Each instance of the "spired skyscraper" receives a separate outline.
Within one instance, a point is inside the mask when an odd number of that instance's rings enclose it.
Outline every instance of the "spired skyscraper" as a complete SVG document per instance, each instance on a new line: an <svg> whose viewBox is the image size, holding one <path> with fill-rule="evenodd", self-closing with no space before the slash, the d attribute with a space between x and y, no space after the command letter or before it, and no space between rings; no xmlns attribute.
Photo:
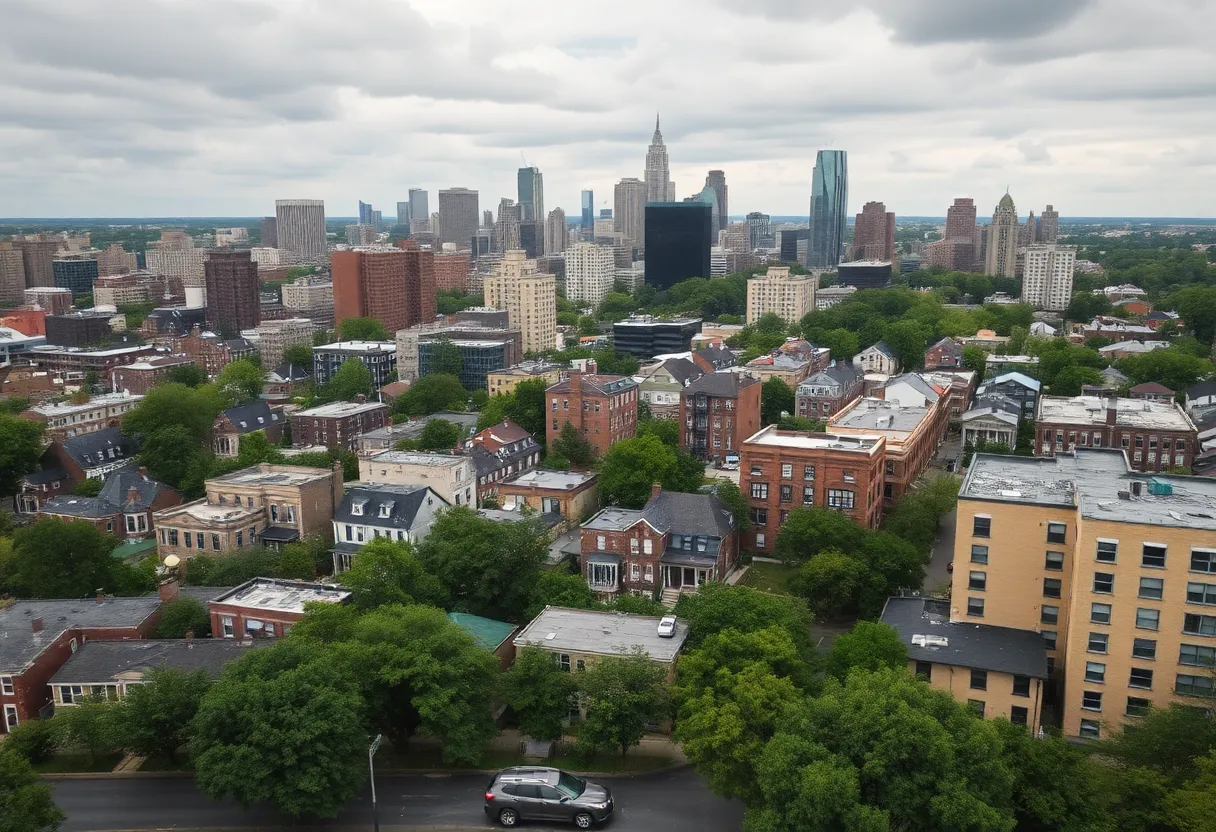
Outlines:
<svg viewBox="0 0 1216 832"><path fill-rule="evenodd" d="M817 155L812 178L812 190L810 206L810 226L807 250L807 269L833 269L841 261L847 224L847 152L839 150L820 150Z"/></svg>
<svg viewBox="0 0 1216 832"><path fill-rule="evenodd" d="M675 195L670 178L669 161L659 124L659 117L656 113L656 127L646 157L644 180L646 187L646 203L675 202Z"/></svg>
<svg viewBox="0 0 1216 832"><path fill-rule="evenodd" d="M719 222L716 230L725 230L729 222L728 207L728 188L726 184L724 170L709 170L706 179L706 186L712 188L716 194L719 213Z"/></svg>
<svg viewBox="0 0 1216 832"><path fill-rule="evenodd" d="M1016 273L1017 250L1019 239L1019 224L1017 212L1014 202L1008 192L1000 200L994 212L992 222L988 229L987 244L985 263L985 275L1014 277Z"/></svg>

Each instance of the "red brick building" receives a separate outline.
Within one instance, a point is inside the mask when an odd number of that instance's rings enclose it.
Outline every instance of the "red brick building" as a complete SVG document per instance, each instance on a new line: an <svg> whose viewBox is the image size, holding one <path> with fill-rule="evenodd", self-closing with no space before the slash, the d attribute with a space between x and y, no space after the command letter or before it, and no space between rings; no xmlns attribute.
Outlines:
<svg viewBox="0 0 1216 832"><path fill-rule="evenodd" d="M572 371L568 379L546 389L546 396L549 406L547 415L546 438L550 446L559 437L562 427L569 421L591 445L597 456L604 455L612 443L635 435L637 426L638 384L628 377L585 374Z"/></svg>
<svg viewBox="0 0 1216 832"><path fill-rule="evenodd" d="M213 638L243 639L275 638L283 636L303 617L305 603L346 603L352 593L340 587L302 581L262 578L255 578L210 600L208 604Z"/></svg>
<svg viewBox="0 0 1216 832"><path fill-rule="evenodd" d="M743 442L760 428L761 384L757 379L730 372L706 374L680 391L680 448L703 460L720 462L729 454L737 454Z"/></svg>
<svg viewBox="0 0 1216 832"><path fill-rule="evenodd" d="M111 389L117 392L133 395L144 395L154 386L163 382L175 367L192 365L193 361L184 354L149 358L135 363L113 368L110 373Z"/></svg>
<svg viewBox="0 0 1216 832"><path fill-rule="evenodd" d="M961 344L950 338L942 338L927 349L924 355L924 366L928 369L960 369L963 365L963 348Z"/></svg>
<svg viewBox="0 0 1216 832"><path fill-rule="evenodd" d="M437 289L466 291L467 287L470 269L470 261L468 252L452 252L448 253L435 253L434 260L435 284Z"/></svg>
<svg viewBox="0 0 1216 832"><path fill-rule="evenodd" d="M849 247L848 256L850 260L870 260L891 261L894 255L895 217L894 212L887 212L883 202L866 202L862 211L855 216L854 244Z"/></svg>
<svg viewBox="0 0 1216 832"><path fill-rule="evenodd" d="M261 323L258 263L252 260L250 250L215 249L208 253L204 266L206 285L207 318L211 325L223 334L232 336L239 335L240 331L257 327Z"/></svg>
<svg viewBox="0 0 1216 832"><path fill-rule="evenodd" d="M418 249L416 240L400 241L398 249L358 249L333 253L331 265L336 323L348 318L374 318L382 324L390 335L402 329L434 321L436 310L436 299L433 251Z"/></svg>
<svg viewBox="0 0 1216 832"><path fill-rule="evenodd" d="M110 473L97 497L62 495L43 502L38 508L38 517L56 517L65 521L88 522L100 531L113 534L123 541L150 538L153 534L152 513L178 505L184 501L180 492L148 476L146 468L125 467Z"/></svg>
<svg viewBox="0 0 1216 832"><path fill-rule="evenodd" d="M771 551L789 512L802 507L826 508L848 514L857 524L873 530L881 522L885 479L886 441L883 436L838 436L800 431L785 431L769 425L743 443L740 464L740 488L749 501L751 526L744 534L743 547L761 553Z"/></svg>
<svg viewBox="0 0 1216 832"><path fill-rule="evenodd" d="M203 368L207 375L212 378L231 362L252 356L256 350L250 342L242 338L223 339L209 332L204 334L196 324L189 335L168 337L168 344L173 352L186 355L191 362Z"/></svg>
<svg viewBox="0 0 1216 832"><path fill-rule="evenodd" d="M357 449L359 436L389 424L388 406L377 402L357 401L353 402L336 402L291 414L292 442L297 447L320 445L352 451Z"/></svg>
<svg viewBox="0 0 1216 832"><path fill-rule="evenodd" d="M1060 397L1040 396L1036 405L1036 439L1034 453L1038 457L1070 452L1076 448L1115 448L1124 450L1133 470L1143 472L1167 471L1176 467L1190 467L1198 450L1198 428L1177 402L1129 398L1101 398L1093 396Z"/></svg>

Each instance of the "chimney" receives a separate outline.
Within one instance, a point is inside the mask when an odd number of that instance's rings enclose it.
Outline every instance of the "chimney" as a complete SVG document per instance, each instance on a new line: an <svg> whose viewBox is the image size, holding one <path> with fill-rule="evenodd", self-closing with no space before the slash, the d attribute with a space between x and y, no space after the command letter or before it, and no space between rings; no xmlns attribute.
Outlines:
<svg viewBox="0 0 1216 832"><path fill-rule="evenodd" d="M650 495L651 499L658 497L662 491L662 487L660 483L656 482L652 484L651 493Z"/></svg>
<svg viewBox="0 0 1216 832"><path fill-rule="evenodd" d="M1105 424L1110 427L1114 427L1117 423L1117 399L1112 398L1107 401Z"/></svg>
<svg viewBox="0 0 1216 832"><path fill-rule="evenodd" d="M95 600L98 605L105 603L105 595L103 589L98 589L96 593Z"/></svg>
<svg viewBox="0 0 1216 832"><path fill-rule="evenodd" d="M33 633L37 634L43 632L43 619L40 617L31 619L31 628Z"/></svg>
<svg viewBox="0 0 1216 832"><path fill-rule="evenodd" d="M576 401L581 400L582 394L582 379L583 371L579 370L572 370L569 377L570 391L570 397Z"/></svg>
<svg viewBox="0 0 1216 832"><path fill-rule="evenodd" d="M161 582L158 586L158 594L162 603L167 603L173 600L178 596L180 583L177 577L171 577Z"/></svg>
<svg viewBox="0 0 1216 832"><path fill-rule="evenodd" d="M128 489L126 500L128 503L137 502L140 497L139 490L133 486Z"/></svg>
<svg viewBox="0 0 1216 832"><path fill-rule="evenodd" d="M143 479L148 481L148 469L144 466L139 466L138 471L139 476Z"/></svg>

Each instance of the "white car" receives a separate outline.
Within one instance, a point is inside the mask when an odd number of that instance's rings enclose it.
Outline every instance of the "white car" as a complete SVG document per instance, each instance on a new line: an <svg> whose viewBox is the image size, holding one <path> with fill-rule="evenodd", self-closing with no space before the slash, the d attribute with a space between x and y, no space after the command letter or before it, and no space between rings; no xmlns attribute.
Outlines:
<svg viewBox="0 0 1216 832"><path fill-rule="evenodd" d="M676 617L669 615L662 617L658 625L657 633L660 638L671 638L675 636L676 622Z"/></svg>

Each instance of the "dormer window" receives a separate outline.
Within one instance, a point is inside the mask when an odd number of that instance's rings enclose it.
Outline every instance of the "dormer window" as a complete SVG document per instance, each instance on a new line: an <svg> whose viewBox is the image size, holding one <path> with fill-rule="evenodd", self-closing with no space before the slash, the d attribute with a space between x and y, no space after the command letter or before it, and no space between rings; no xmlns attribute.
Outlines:
<svg viewBox="0 0 1216 832"><path fill-rule="evenodd" d="M366 500L360 500L352 502L351 511L354 516L363 516L364 512L364 508L367 502Z"/></svg>
<svg viewBox="0 0 1216 832"><path fill-rule="evenodd" d="M260 417L257 417L258 424L264 424L265 420L264 417L258 416Z"/></svg>
<svg viewBox="0 0 1216 832"><path fill-rule="evenodd" d="M394 502L390 501L381 504L379 508L379 517L383 518L387 518L391 517Z"/></svg>

